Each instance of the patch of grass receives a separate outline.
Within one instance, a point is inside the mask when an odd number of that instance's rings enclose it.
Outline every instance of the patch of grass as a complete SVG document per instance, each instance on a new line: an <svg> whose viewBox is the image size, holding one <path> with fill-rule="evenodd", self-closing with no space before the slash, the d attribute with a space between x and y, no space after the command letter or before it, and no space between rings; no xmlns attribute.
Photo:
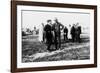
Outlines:
<svg viewBox="0 0 100 73"><path fill-rule="evenodd" d="M70 42L62 43L61 46L61 52L56 53L49 56L39 57L35 59L33 58L35 57L28 57L34 55L38 53L42 53L47 52L47 48L46 44L44 44L40 42L33 41L27 40L22 41L22 62L40 62L49 61L53 61L68 60L81 60L90 59L90 46L86 46L84 45L88 43L89 45L89 38L85 38L84 40L83 38L81 43L74 43ZM51 49L56 47L54 46L54 44L51 48ZM79 48L75 48L78 46L82 46ZM72 48L70 47L74 46L74 48ZM72 49L67 49L70 48L71 48Z"/></svg>
<svg viewBox="0 0 100 73"><path fill-rule="evenodd" d="M64 52L60 52L56 54L50 56L46 56L41 58L36 58L38 59L33 60L33 62L38 62L42 61L40 62L45 61L54 61L67 60L82 60L89 59L90 58L89 53L90 53L89 50L89 46L87 47L85 47L73 49L65 50Z"/></svg>

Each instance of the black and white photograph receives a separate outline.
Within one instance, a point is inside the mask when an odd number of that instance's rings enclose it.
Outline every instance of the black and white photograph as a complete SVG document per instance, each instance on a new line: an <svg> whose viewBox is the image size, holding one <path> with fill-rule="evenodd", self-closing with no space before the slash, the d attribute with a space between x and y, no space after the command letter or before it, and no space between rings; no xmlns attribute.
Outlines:
<svg viewBox="0 0 100 73"><path fill-rule="evenodd" d="M72 12L54 11L50 11L32 10L23 10L21 11L22 21L21 19L22 23L22 61L23 63L34 62L54 61L58 61L65 60L65 61L72 60L85 60L90 59L90 15L89 13L81 12Z"/></svg>
<svg viewBox="0 0 100 73"><path fill-rule="evenodd" d="M60 8L44 7L32 6L34 7L28 6L19 6L18 8L19 10L18 15L19 13L18 18L21 19L17 21L21 24L17 26L19 30L20 27L20 34L18 35L20 38L20 48L18 52L21 52L17 55L20 56L20 62L23 64L34 63L39 64L43 62L50 63L55 62L57 63L62 61L66 63L67 62L77 62L81 63L81 60L83 64L89 62L85 62L85 61L89 61L93 62L93 46L95 45L92 45L94 37L95 36L90 36L93 35L94 31L93 23L91 22L94 22L93 17L93 10L80 9L64 8ZM70 64L70 63L67 64L71 65ZM72 64L74 63L71 63Z"/></svg>
<svg viewBox="0 0 100 73"><path fill-rule="evenodd" d="M96 27L96 6L81 5L67 4L48 3L34 2L21 2L17 1L19 2L13 2L12 12L12 61L11 63L16 65L12 65L12 70L16 71L20 72L25 71L32 71L51 70L65 69L76 68L95 67L96 67L96 62L97 58L96 53L96 38L97 34Z"/></svg>

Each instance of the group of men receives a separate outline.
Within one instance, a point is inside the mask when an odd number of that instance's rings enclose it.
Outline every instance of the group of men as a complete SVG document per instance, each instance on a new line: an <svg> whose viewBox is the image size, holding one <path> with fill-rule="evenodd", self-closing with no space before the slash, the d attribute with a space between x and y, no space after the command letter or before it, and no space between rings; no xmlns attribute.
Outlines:
<svg viewBox="0 0 100 73"><path fill-rule="evenodd" d="M64 39L65 41L68 40L68 31L67 27L66 27L57 20L59 19L55 19L53 24L52 21L53 20L47 20L47 23L44 28L45 36L46 40L47 48L48 51L52 51L57 50L61 48L61 30L63 30L64 34ZM77 41L81 42L80 41L81 27L78 26L78 27L75 25L73 25L70 32L71 32L72 40L73 42ZM55 47L55 49L52 49L50 48L53 43L54 43ZM77 23L77 25L78 25L78 24ZM44 37L43 36L43 38L44 38Z"/></svg>
<svg viewBox="0 0 100 73"><path fill-rule="evenodd" d="M72 42L79 42L80 44L81 41L80 37L81 31L81 25L80 27L78 22L76 25L74 24L71 29Z"/></svg>
<svg viewBox="0 0 100 73"><path fill-rule="evenodd" d="M52 25L52 21L51 20L47 20L47 24L45 25L44 30L46 34L45 36L46 38L47 46L47 50L51 51L59 49L61 46L61 31L64 27L60 22L59 23L57 19L53 20L55 21ZM55 49L50 49L50 48L52 44L53 42L55 45Z"/></svg>
<svg viewBox="0 0 100 73"><path fill-rule="evenodd" d="M69 31L71 35L71 41L74 42L79 42L80 44L81 40L80 38L81 30L81 25L80 27L78 22L76 25L74 23L73 26L72 25L71 30ZM63 33L64 31L64 41L69 40L68 37L68 31L67 27L65 27Z"/></svg>

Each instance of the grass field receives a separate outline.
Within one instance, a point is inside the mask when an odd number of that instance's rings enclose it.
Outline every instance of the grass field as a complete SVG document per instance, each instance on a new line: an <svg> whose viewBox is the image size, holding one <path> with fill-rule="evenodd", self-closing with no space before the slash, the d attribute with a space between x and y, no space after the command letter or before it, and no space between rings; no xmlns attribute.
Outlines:
<svg viewBox="0 0 100 73"><path fill-rule="evenodd" d="M57 50L52 52L48 52L46 44L42 43L38 41L37 41L36 37L37 38L36 36L30 36L26 37L27 38L29 39L25 39L25 37L23 39L22 44L22 61L23 63L32 62L38 62L49 61L53 61L68 60L85 60L90 58L90 48L89 37L84 37L86 38L80 37L82 38L82 42L80 43L74 43L70 42L62 43L61 46L60 50ZM52 45L51 48L54 48L54 45Z"/></svg>

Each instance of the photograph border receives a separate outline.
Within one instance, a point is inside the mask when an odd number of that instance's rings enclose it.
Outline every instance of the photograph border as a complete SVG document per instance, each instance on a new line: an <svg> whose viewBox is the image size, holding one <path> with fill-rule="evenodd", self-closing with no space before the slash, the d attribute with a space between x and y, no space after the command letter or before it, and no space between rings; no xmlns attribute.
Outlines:
<svg viewBox="0 0 100 73"><path fill-rule="evenodd" d="M97 67L97 6L95 5L86 5L72 4L55 3L41 2L26 1L11 1L11 71L12 73L17 72L21 72L36 71L41 71L54 70L69 69L84 68L88 68ZM90 64L78 65L73 65L59 66L42 67L27 68L17 68L17 5L21 5L32 6L38 6L51 7L70 8L86 9L93 9L94 11L94 64Z"/></svg>

